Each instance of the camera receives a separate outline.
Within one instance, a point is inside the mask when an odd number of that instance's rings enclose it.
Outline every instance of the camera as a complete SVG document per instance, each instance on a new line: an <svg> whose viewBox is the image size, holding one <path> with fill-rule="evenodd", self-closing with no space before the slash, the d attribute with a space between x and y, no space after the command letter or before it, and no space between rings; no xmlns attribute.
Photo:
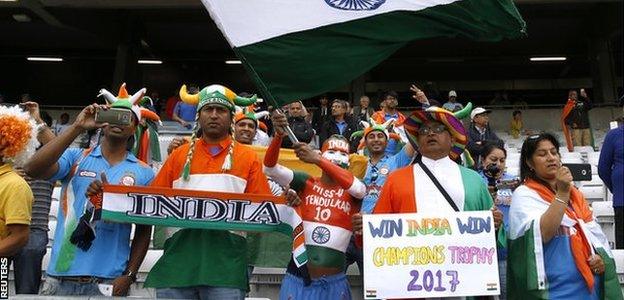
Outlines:
<svg viewBox="0 0 624 300"><path fill-rule="evenodd" d="M502 170L501 169L497 164L489 164L484 170L484 174L486 177L488 181L488 186L496 186L496 180Z"/></svg>
<svg viewBox="0 0 624 300"><path fill-rule="evenodd" d="M133 119L133 115L132 111L125 109L113 108L107 109L109 110L104 110L98 109L96 113L95 120L98 123L106 123L118 125L127 125L131 124Z"/></svg>

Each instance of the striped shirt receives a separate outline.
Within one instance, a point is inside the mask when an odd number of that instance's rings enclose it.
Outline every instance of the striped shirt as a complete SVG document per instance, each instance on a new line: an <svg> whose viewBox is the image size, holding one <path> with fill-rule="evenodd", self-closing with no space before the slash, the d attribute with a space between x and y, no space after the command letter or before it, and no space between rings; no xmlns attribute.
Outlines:
<svg viewBox="0 0 624 300"><path fill-rule="evenodd" d="M30 228L36 228L48 231L49 214L50 210L51 202L51 196L53 189L54 185L50 181L44 180L29 180L28 183L31 189L34 196L34 200L32 206L32 216L31 221Z"/></svg>

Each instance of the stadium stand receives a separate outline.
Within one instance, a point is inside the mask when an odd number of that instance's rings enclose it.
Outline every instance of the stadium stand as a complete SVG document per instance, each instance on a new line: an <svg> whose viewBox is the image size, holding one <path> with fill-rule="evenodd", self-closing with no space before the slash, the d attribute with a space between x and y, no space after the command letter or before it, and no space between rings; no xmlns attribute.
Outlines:
<svg viewBox="0 0 624 300"><path fill-rule="evenodd" d="M591 147L575 147L574 152L568 152L567 148L561 147L562 159L565 163L589 163L592 167L592 180L585 182L576 182L577 187L582 191L592 208L596 219L605 233L612 247L615 245L614 224L614 215L611 198L612 197L597 175L597 166L600 152ZM250 297L261 295L268 298L246 298L249 299L278 299L280 284L286 269L278 268L254 268L250 281ZM142 287L149 271L161 256L164 251L153 248L152 242L143 263L140 268L136 283L131 287L130 296L138 298L154 298L156 292L152 289ZM519 168L520 150L524 137L517 139L513 139L508 134L504 133L500 135L506 142L505 146L508 152L507 165L507 172L514 175L519 175ZM49 224L50 230L48 234L50 240L47 253L43 260L43 266L44 274L49 261L51 243L54 237L54 231L57 225L56 217L59 207L60 187L56 187L53 192ZM174 127L178 124L166 124L159 136L163 158L167 156L166 152L168 144L176 136L187 134ZM362 299L362 281L355 263L346 271L352 287L354 299ZM612 250L617 266L619 280L624 290L624 249ZM596 141L603 142L605 131L596 130L595 135ZM8 280L13 281L13 273L12 268ZM557 136L562 136L561 132L555 132ZM602 144L596 144L598 150ZM13 290L12 282L9 289ZM134 231L130 234L134 236Z"/></svg>

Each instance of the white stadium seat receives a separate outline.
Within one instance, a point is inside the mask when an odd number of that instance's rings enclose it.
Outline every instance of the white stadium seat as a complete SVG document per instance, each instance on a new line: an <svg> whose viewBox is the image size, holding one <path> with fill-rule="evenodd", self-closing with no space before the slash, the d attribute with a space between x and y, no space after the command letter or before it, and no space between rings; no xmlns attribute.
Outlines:
<svg viewBox="0 0 624 300"><path fill-rule="evenodd" d="M575 146L574 148L574 152L583 153L592 153L594 152L594 148L591 146Z"/></svg>
<svg viewBox="0 0 624 300"><path fill-rule="evenodd" d="M140 268L139 269L139 273L142 273L147 274L152 268L155 264L160 258L163 254L163 250L149 250L146 254L145 258Z"/></svg>
<svg viewBox="0 0 624 300"><path fill-rule="evenodd" d="M52 199L60 200L61 192L61 187L59 186L55 187L54 188L52 194Z"/></svg>
<svg viewBox="0 0 624 300"><path fill-rule="evenodd" d="M592 203L593 214L597 223L601 226L602 230L606 235L612 249L615 248L615 225L613 203L610 201L597 201Z"/></svg>
<svg viewBox="0 0 624 300"><path fill-rule="evenodd" d="M621 285L624 285L624 249L613 249L612 252L613 256L616 266L616 272L618 275L619 281Z"/></svg>
<svg viewBox="0 0 624 300"><path fill-rule="evenodd" d="M597 166L599 162L600 152L594 152L592 153L588 153L588 162L593 165Z"/></svg>
<svg viewBox="0 0 624 300"><path fill-rule="evenodd" d="M52 219L56 220L58 215L59 204L60 202L56 200L53 199L51 202L50 206L50 210L49 215L51 220Z"/></svg>
<svg viewBox="0 0 624 300"><path fill-rule="evenodd" d="M584 163L583 158L581 153L573 152L565 152L561 153L561 158L563 163Z"/></svg>
<svg viewBox="0 0 624 300"><path fill-rule="evenodd" d="M599 201L605 201L606 195L605 190L603 186L581 186L579 189L583 194L588 202Z"/></svg>
<svg viewBox="0 0 624 300"><path fill-rule="evenodd" d="M510 160L514 160L518 161L520 158L520 153L516 152L508 152L507 155L507 159L505 160L509 161Z"/></svg>
<svg viewBox="0 0 624 300"><path fill-rule="evenodd" d="M518 167L509 167L509 165L506 169L507 174L512 176L519 177L520 175L520 168Z"/></svg>
<svg viewBox="0 0 624 300"><path fill-rule="evenodd" d="M55 220L50 220L48 224L49 229L48 234L49 243L51 246L51 243L54 239L55 229L56 231L57 221Z"/></svg>

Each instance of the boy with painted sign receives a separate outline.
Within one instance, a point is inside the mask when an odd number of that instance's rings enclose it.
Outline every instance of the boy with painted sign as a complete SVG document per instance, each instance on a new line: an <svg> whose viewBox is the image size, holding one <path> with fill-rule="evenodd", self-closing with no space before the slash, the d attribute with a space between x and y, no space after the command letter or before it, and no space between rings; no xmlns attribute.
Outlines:
<svg viewBox="0 0 624 300"><path fill-rule="evenodd" d="M279 299L351 299L350 288L344 273L345 263L345 253L351 237L351 217L359 208L359 200L366 194L366 187L347 170L349 163L349 142L341 136L333 135L323 144L321 155L302 143L294 145L295 152L301 161L318 165L323 171L321 178L314 178L305 173L293 171L277 163L280 147L284 133L280 129L288 124L285 115L273 113L272 120L277 132L267 151L264 161L264 172L282 185L289 186L297 192L302 200L301 211L304 226L306 247L308 255L308 269L312 282L306 282L305 276L300 273L293 262L290 263L283 281Z"/></svg>

